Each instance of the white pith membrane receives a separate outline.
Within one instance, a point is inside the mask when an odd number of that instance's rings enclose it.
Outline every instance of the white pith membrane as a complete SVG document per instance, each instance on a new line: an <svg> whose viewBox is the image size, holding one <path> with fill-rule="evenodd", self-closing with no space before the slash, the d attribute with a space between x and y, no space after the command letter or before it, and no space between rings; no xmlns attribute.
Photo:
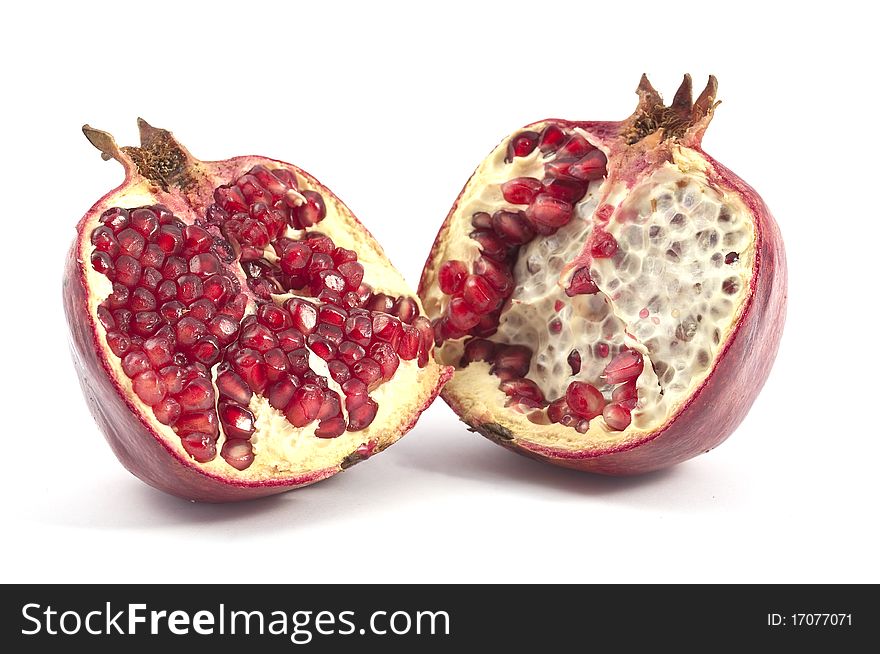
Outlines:
<svg viewBox="0 0 880 654"><path fill-rule="evenodd" d="M346 431L334 438L316 438L317 419L301 428L295 427L262 396L255 392L248 407L255 417L255 430L250 438L255 458L247 469L239 470L227 463L220 454L226 435L221 421L216 447L218 455L211 461L195 462L181 445L181 439L171 427L158 421L150 408L139 400L133 389L133 382L122 369L121 359L106 347L106 331L98 318L98 307L112 293L112 282L89 263L94 248L89 238L104 211L113 207L130 209L163 203L188 225L204 217L204 211L196 212L168 199L157 199L155 188L144 180L108 197L93 212L81 232L79 256L88 290L88 309L115 380L154 433L160 436L167 446L205 472L239 481L261 481L298 476L338 466L349 456L365 457L388 446L402 436L436 391L443 370L430 357L426 366L419 367L417 359L401 360L393 377L368 393L378 405L376 416L367 428L357 431ZM326 208L326 217L314 227L302 231L288 227L284 236L298 241L308 232L319 232L331 238L336 246L354 250L364 268L363 283L370 285L375 293L384 293L392 297L411 297L418 303L420 314L424 313L417 298L401 275L395 270L378 244L335 197L296 169L284 167L296 177L299 190L320 192ZM340 387L327 373L326 363L310 351L309 364L313 371L326 377L329 389L338 392L343 415L346 419L345 398ZM277 163L255 158L242 161L238 169L225 178L216 180L216 185L230 184L258 163L270 169L281 168ZM317 306L321 303L305 290L273 297L279 307L286 298L296 295L307 298ZM255 302L250 298L245 315L254 314ZM271 244L265 250L267 260L275 257ZM216 378L219 362L211 367L212 381ZM240 273L238 261L228 266ZM221 400L215 384L215 399Z"/></svg>
<svg viewBox="0 0 880 654"><path fill-rule="evenodd" d="M576 204L574 218L550 236L539 236L521 247L514 267L515 289L503 311L497 332L485 338L497 343L525 345L534 352L526 378L536 383L549 403L563 396L571 381L586 381L599 389L608 402L614 387L601 378L606 365L625 347L642 352L645 365L637 380L638 401L629 427L619 432L609 428L601 414L591 420L585 433L548 420L545 410L509 403L487 362L474 361L462 368L459 363L468 338L447 340L435 351L439 362L456 366L455 376L443 389L466 421L497 423L515 436L554 449L587 451L635 440L667 423L706 378L747 301L754 260L754 227L750 212L737 195L707 184L703 161L693 150L673 145L673 163L666 163L629 190L622 184L609 189L607 179L591 182L586 196ZM422 301L430 318L443 316L451 298L440 290L436 277L443 261L460 260L469 266L481 256L479 245L469 237L473 213L525 209L523 205L510 205L502 196L500 185L515 177L545 178L543 165L554 158L536 148L531 154L506 162L508 139L477 168L439 238L432 265L423 280ZM592 258L589 271L600 292L569 297L564 293L573 272L584 264L574 261L590 249L585 244L594 227L595 213L600 201L615 208L604 230L617 239L618 251L610 258ZM567 358L574 349L581 355L581 370L573 376ZM552 334L548 324L558 317L562 332ZM547 123L528 127L539 133Z"/></svg>

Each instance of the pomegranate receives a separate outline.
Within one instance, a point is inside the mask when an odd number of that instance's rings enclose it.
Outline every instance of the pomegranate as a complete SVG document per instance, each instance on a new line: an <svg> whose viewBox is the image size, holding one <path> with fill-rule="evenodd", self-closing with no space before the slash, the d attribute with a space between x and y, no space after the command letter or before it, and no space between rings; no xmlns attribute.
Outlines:
<svg viewBox="0 0 880 654"><path fill-rule="evenodd" d="M638 87L639 103L631 117L619 122L544 120L527 126L505 139L477 169L460 194L437 237L421 278L419 294L435 328L438 360L457 369L441 395L472 429L514 451L567 467L615 475L644 473L683 461L719 445L741 422L768 376L782 332L786 301L786 257L777 225L756 191L702 151L700 142L716 107L717 82L713 76L694 103L688 75L667 107L644 75Z"/></svg>
<svg viewBox="0 0 880 654"><path fill-rule="evenodd" d="M420 304L371 235L336 196L306 172L290 164L251 155L213 163L195 160L169 133L140 121L141 147L118 147L110 134L86 126L83 131L106 159L115 158L125 169L125 182L99 200L80 221L65 269L64 300L80 382L95 418L122 464L142 480L162 490L194 501L234 501L277 493L324 479L388 447L406 433L452 373L432 360L434 336Z"/></svg>

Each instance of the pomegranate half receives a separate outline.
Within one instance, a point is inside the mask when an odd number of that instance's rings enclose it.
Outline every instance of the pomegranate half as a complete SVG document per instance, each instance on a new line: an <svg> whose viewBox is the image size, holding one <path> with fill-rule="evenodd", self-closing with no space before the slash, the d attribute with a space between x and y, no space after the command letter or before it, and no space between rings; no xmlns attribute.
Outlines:
<svg viewBox="0 0 880 654"><path fill-rule="evenodd" d="M65 269L64 300L76 366L91 411L118 458L133 474L156 488L192 501L236 501L280 492L322 480L388 447L412 428L422 411L430 404L452 372L433 361L433 333L419 303L371 235L340 200L312 176L293 165L250 155L219 162L199 162L168 133L140 121L141 147L118 147L110 134L85 126L84 133L107 159L114 158L124 166L125 182L99 200L80 221Z"/></svg>
<svg viewBox="0 0 880 654"><path fill-rule="evenodd" d="M716 107L717 80L713 77L694 103L688 75L668 107L644 75L638 87L639 104L630 118L617 122L542 120L510 135L483 161L463 189L438 234L421 279L419 294L435 329L438 360L457 369L441 395L472 429L517 452L567 467L615 475L644 473L683 461L719 445L743 419L769 374L782 332L786 302L786 257L777 225L759 195L732 172L703 152L700 142Z"/></svg>

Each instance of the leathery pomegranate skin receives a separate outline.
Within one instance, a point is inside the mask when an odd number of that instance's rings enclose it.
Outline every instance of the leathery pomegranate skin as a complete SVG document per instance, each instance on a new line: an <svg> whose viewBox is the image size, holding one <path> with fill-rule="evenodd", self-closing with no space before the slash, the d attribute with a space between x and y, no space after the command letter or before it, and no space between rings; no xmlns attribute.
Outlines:
<svg viewBox="0 0 880 654"><path fill-rule="evenodd" d="M644 75L638 87L639 105L629 118L616 122L545 120L528 125L505 139L478 168L460 194L440 230L422 274L418 292L435 328L438 360L457 369L441 395L471 429L515 452L565 467L611 475L633 475L664 468L706 452L723 442L744 418L768 376L778 348L785 318L787 273L784 248L778 226L756 191L702 150L701 141L716 106L717 82L713 76L695 102L687 74L670 105L666 105Z"/></svg>
<svg viewBox="0 0 880 654"><path fill-rule="evenodd" d="M432 331L420 304L372 236L338 198L312 176L292 164L252 155L212 163L196 160L169 133L139 120L141 147L119 147L109 134L86 126L82 130L105 159L117 159L125 169L124 182L99 200L80 221L65 265L64 300L76 368L91 411L117 457L129 471L153 487L189 500L215 502L238 501L279 493L324 479L387 448L411 429L452 373L434 361Z"/></svg>

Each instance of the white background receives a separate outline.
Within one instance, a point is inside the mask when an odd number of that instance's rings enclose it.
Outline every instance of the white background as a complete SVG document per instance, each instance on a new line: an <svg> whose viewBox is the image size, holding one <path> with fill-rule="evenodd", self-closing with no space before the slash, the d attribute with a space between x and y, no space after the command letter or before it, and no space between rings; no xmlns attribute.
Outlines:
<svg viewBox="0 0 880 654"><path fill-rule="evenodd" d="M209 3L157 2L107 5L16 3L7 6L0 26L2 214L2 473L3 536L0 540L0 577L4 581L465 581L878 581L878 479L877 356L878 164L875 22L847 2L790 8L769 3L603 3L435 3ZM204 160L256 153L295 162L329 185L366 223L414 285L436 231L473 167L509 132L540 118L621 119L635 106L634 88L643 70L669 99L687 70L701 87L709 72L719 76L721 105L704 142L705 149L757 188L776 215L787 242L791 280L788 324L774 372L745 422L724 446L671 470L635 479L609 479L563 470L516 456L465 430L445 404L435 403L405 440L370 462L318 485L262 501L226 506L188 504L142 485L117 463L86 410L68 354L60 296L61 267L77 220L98 197L121 181L121 167L101 160L79 131L84 122L113 132L122 144L136 143L135 116L170 129Z"/></svg>

